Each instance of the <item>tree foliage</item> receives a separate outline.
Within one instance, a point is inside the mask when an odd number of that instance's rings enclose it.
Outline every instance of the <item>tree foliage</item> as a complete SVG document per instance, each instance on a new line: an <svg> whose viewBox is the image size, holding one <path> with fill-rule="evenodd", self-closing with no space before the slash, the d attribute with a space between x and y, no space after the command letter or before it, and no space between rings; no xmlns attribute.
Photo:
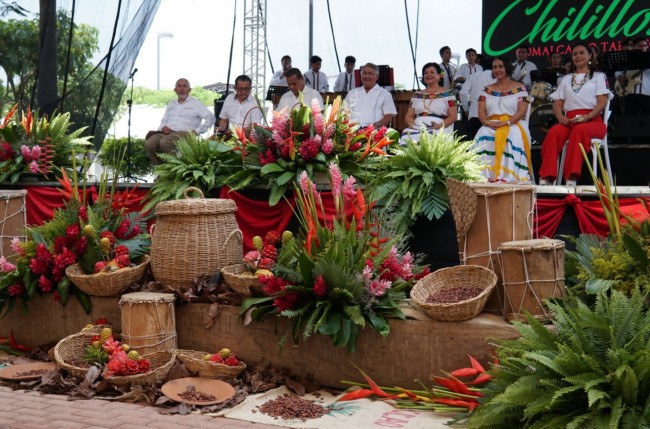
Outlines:
<svg viewBox="0 0 650 429"><path fill-rule="evenodd" d="M33 103L32 96L36 77L39 51L39 22L37 17L32 19L11 19L4 21L0 21L0 66L4 71L7 77L6 92L1 94L0 106L4 107L16 103L24 110ZM68 69L68 92L89 83L84 80L92 67L90 60L98 48L98 29L85 24L74 24L72 41L70 49L70 63ZM70 18L65 11L59 10L57 14L57 56L58 94L62 92L66 69L68 42L70 27ZM73 110L74 105L66 100L65 110ZM89 125L86 123L77 125ZM84 103L88 104L87 98Z"/></svg>

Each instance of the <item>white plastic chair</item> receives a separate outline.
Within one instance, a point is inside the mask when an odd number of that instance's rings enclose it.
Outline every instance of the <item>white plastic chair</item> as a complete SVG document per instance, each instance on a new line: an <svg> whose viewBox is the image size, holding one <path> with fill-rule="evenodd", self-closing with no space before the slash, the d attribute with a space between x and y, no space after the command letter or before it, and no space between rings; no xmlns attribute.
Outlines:
<svg viewBox="0 0 650 429"><path fill-rule="evenodd" d="M592 168L596 177L598 177L599 171L598 160L598 156L597 152L599 148L603 149L603 154L606 168L610 183L613 183L613 178L608 149L608 137L607 131L603 139L592 138L591 143ZM566 154L568 143L568 139L564 145L558 165L556 184L561 186ZM603 113L603 119L606 128L611 114L610 107L610 103L609 100Z"/></svg>

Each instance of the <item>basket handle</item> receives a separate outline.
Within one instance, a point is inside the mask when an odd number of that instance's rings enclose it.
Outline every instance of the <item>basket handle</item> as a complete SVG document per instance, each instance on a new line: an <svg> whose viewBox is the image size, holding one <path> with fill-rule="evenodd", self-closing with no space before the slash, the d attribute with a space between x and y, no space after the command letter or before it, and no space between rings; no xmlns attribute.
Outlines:
<svg viewBox="0 0 650 429"><path fill-rule="evenodd" d="M183 193L184 198L190 198L188 194L193 191L198 193L200 196L200 198L204 198L204 194L200 188L190 186L185 189Z"/></svg>
<svg viewBox="0 0 650 429"><path fill-rule="evenodd" d="M230 233L224 242L223 246L224 250L228 244L228 243L232 237L236 234L238 234L240 244L243 243L243 234L241 230L239 229L235 229Z"/></svg>

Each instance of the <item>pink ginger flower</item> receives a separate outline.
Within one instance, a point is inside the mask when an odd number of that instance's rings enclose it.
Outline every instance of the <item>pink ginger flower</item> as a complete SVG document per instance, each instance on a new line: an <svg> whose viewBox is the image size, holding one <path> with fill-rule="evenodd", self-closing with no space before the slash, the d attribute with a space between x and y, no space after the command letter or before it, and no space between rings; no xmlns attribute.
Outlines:
<svg viewBox="0 0 650 429"><path fill-rule="evenodd" d="M301 189L304 194L311 194L312 190L316 187L315 186L311 181L306 171L302 171L302 172L299 177L299 184Z"/></svg>
<svg viewBox="0 0 650 429"><path fill-rule="evenodd" d="M16 265L15 265L7 260L5 256L1 256L3 257L0 257L0 272L7 273L8 273L16 269Z"/></svg>
<svg viewBox="0 0 650 429"><path fill-rule="evenodd" d="M331 136L333 135L334 131L335 128L333 123L329 123L325 128L322 135L325 140L330 139Z"/></svg>
<svg viewBox="0 0 650 429"><path fill-rule="evenodd" d="M274 130L272 134L272 139L275 143L279 145L282 144L284 138L283 137L280 132L279 132L276 130Z"/></svg>
<svg viewBox="0 0 650 429"><path fill-rule="evenodd" d="M321 149L326 155L330 155L332 152L334 148L334 147L333 143L331 139L327 138L323 144L322 143Z"/></svg>
<svg viewBox="0 0 650 429"><path fill-rule="evenodd" d="M284 135L286 138L286 131L289 115L286 109L284 109L279 112L273 111L273 118L271 122L271 128L273 131L277 131L280 135Z"/></svg>
<svg viewBox="0 0 650 429"><path fill-rule="evenodd" d="M21 256L25 256L25 253L21 244L21 242L19 238L18 237L14 237L11 241L11 248L13 252Z"/></svg>
<svg viewBox="0 0 650 429"><path fill-rule="evenodd" d="M333 197L335 202L337 202L341 193L342 180L341 173L339 168L335 162L330 162L329 167L329 172L331 180L332 186L332 191Z"/></svg>
<svg viewBox="0 0 650 429"><path fill-rule="evenodd" d="M28 168L29 168L29 172L35 174L40 172L40 168L37 162L37 161L34 160L30 162Z"/></svg>
<svg viewBox="0 0 650 429"><path fill-rule="evenodd" d="M372 275L373 267L367 264L364 268L363 270L363 274L364 284L368 284L370 281Z"/></svg>
<svg viewBox="0 0 650 429"><path fill-rule="evenodd" d="M382 279L373 280L368 287L370 293L375 296L379 297L385 294L385 292L393 285L390 281Z"/></svg>
<svg viewBox="0 0 650 429"><path fill-rule="evenodd" d="M34 160L31 151L29 147L25 145L22 145L20 151L21 149L21 154L25 163L29 163Z"/></svg>
<svg viewBox="0 0 650 429"><path fill-rule="evenodd" d="M353 176L349 176L345 181L344 185L343 186L343 194L346 202L348 202L356 198L357 193L356 186L356 180Z"/></svg>

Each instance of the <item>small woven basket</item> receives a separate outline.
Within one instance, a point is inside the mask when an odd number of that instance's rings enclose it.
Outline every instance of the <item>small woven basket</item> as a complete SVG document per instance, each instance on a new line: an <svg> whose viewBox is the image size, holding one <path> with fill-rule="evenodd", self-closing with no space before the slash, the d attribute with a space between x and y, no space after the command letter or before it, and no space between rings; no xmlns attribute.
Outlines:
<svg viewBox="0 0 650 429"><path fill-rule="evenodd" d="M247 270L245 264L235 264L224 267L221 271L225 281L233 290L240 294L245 296L258 295L263 295L263 286L259 279L252 273Z"/></svg>
<svg viewBox="0 0 650 429"><path fill-rule="evenodd" d="M491 270L482 266L470 265L461 265L437 270L418 281L409 294L416 305L420 308L431 318L442 321L461 321L470 319L478 315L483 309L490 295L495 288L497 280L496 274ZM472 287L482 289L481 293L472 298L454 303L442 303L438 304L426 302L431 294L442 289L456 288L457 287Z"/></svg>
<svg viewBox="0 0 650 429"><path fill-rule="evenodd" d="M94 274L85 274L79 264L72 265L66 268L66 275L78 288L89 295L94 296L109 297L119 295L127 289L129 285L136 282L142 277L149 265L149 255L145 255L142 263L133 267L127 267L114 271L104 271Z"/></svg>
<svg viewBox="0 0 650 429"><path fill-rule="evenodd" d="M189 371L197 373L201 377L224 379L231 379L236 377L242 373L246 367L245 362L241 361L239 366L231 366L219 363L203 360L203 356L209 353L199 351L187 350L176 350L178 359L185 364L186 367Z"/></svg>
<svg viewBox="0 0 650 429"><path fill-rule="evenodd" d="M146 373L126 376L108 376L103 374L105 380L115 386L129 386L136 385L155 384L163 382L167 377L175 361L176 355L174 351L158 351L141 357L150 361L150 371Z"/></svg>
<svg viewBox="0 0 650 429"><path fill-rule="evenodd" d="M83 358L86 348L90 343L92 336L100 334L102 328L106 327L106 325L97 325L64 338L57 343L53 350L53 358L58 368L64 370L75 377L84 378L89 367L83 367L77 366L72 363Z"/></svg>

